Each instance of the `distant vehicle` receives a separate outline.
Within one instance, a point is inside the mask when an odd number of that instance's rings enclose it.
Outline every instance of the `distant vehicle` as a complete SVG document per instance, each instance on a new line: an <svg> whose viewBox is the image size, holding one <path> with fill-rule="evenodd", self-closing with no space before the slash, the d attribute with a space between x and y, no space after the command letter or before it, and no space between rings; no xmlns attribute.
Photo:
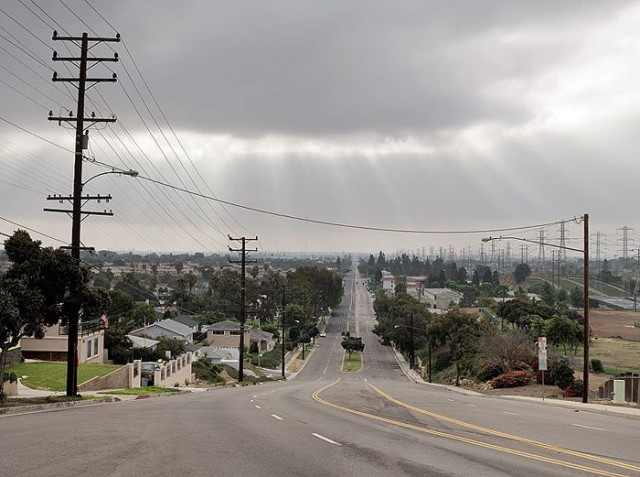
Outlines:
<svg viewBox="0 0 640 477"><path fill-rule="evenodd" d="M319 336L322 337L326 337L326 333L325 332L321 332Z"/></svg>

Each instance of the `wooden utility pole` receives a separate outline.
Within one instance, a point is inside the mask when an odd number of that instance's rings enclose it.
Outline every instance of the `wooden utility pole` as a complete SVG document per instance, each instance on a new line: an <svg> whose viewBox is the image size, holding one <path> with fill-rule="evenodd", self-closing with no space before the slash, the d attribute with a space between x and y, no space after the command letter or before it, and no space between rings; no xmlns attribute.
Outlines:
<svg viewBox="0 0 640 477"><path fill-rule="evenodd" d="M80 37L60 37L55 30L52 39L56 41L69 41L75 43L80 42L80 57L59 57L54 50L53 61L62 61L71 62L77 65L79 69L79 77L60 78L55 71L53 77L53 82L64 82L77 83L78 95L76 116L56 117L50 111L48 119L52 121L75 123L76 134L75 139L73 197L54 196L48 199L61 201L70 200L73 206L71 213L72 217L72 229L71 252L73 258L79 263L81 246L80 234L82 214L113 215L107 212L85 212L81 210L83 200L110 200L110 196L99 196L82 198L82 190L83 186L82 175L83 150L88 139L86 129L96 123L116 122L116 118L96 118L94 114L89 118L85 118L85 94L87 89L101 82L117 82L117 77L115 72L111 78L87 78L88 69L102 62L118 62L117 54L110 58L89 57L89 50L98 43L105 42L120 42L120 34L113 38L89 37L86 32ZM78 334L78 324L80 316L80 304L77 301L70 303L68 321L68 343L66 396L77 396L77 367L79 360L77 352ZM69 212L55 209L48 209L50 211ZM85 127L85 119L89 125Z"/></svg>
<svg viewBox="0 0 640 477"><path fill-rule="evenodd" d="M242 245L240 249L234 249L229 246L229 251L234 252L240 252L242 258L238 261L229 260L233 263L241 263L241 291L240 324L239 362L239 382L242 382L244 378L244 368L243 364L244 354L244 334L246 318L246 265L247 261L246 256L246 252L257 252L257 249L246 250L246 242L251 241L257 241L259 237L251 238L242 237L240 238L234 238L228 236L229 240L234 241L240 241ZM249 263L255 263L257 260L250 260Z"/></svg>

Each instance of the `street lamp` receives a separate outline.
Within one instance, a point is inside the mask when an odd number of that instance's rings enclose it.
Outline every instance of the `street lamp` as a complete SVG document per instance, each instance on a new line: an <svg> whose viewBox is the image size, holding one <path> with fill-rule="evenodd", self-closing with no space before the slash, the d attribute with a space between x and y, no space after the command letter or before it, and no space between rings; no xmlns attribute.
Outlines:
<svg viewBox="0 0 640 477"><path fill-rule="evenodd" d="M98 177L109 174L116 174L136 177L139 173L134 170L115 170L107 171L97 174L82 182L82 167L81 162L76 165L74 176L74 190L72 196L66 197L56 195L47 197L48 200L57 200L62 203L65 199L72 202L72 210L55 209L45 208L44 211L70 213L72 218L72 237L70 246L72 258L79 264L81 247L80 233L81 229L82 215L114 215L110 212L91 212L82 210L82 190L87 183ZM78 336L78 324L80 308L77 304L74 304L68 319L67 375L66 388L66 396L77 396L77 366L79 361L77 352ZM110 199L110 196L98 196L94 197L86 196L84 200L91 200Z"/></svg>
<svg viewBox="0 0 640 477"><path fill-rule="evenodd" d="M582 253L584 262L583 273L584 324L583 335L583 380L584 388L582 402L588 404L589 384L589 287L589 215L585 213L582 217L583 225L583 249L578 249L561 245L551 244L540 241L531 240L512 236L506 236L482 238L482 242L507 239L532 243L544 246L548 246Z"/></svg>
<svg viewBox="0 0 640 477"><path fill-rule="evenodd" d="M82 189L88 182L101 176L111 174L115 174L133 177L137 177L139 174L139 172L135 170L118 170L114 169L114 170L102 172L91 177L81 184Z"/></svg>

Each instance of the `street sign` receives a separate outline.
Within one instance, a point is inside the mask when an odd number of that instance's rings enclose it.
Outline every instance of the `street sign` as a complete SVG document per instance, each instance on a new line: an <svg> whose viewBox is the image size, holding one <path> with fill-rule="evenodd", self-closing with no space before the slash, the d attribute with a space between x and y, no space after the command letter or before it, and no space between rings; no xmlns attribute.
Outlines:
<svg viewBox="0 0 640 477"><path fill-rule="evenodd" d="M546 337L538 337L538 369L542 371L547 371L547 341Z"/></svg>

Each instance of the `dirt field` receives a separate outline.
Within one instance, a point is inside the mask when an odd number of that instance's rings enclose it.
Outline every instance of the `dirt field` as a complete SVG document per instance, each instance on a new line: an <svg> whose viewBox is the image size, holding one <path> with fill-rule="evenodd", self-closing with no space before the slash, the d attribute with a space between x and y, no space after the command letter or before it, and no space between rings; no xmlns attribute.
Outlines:
<svg viewBox="0 0 640 477"><path fill-rule="evenodd" d="M592 309L590 312L590 324L594 337L601 338L618 338L626 340L640 341L640 328L633 327L635 322L640 322L640 312L626 311L619 311L604 309Z"/></svg>

